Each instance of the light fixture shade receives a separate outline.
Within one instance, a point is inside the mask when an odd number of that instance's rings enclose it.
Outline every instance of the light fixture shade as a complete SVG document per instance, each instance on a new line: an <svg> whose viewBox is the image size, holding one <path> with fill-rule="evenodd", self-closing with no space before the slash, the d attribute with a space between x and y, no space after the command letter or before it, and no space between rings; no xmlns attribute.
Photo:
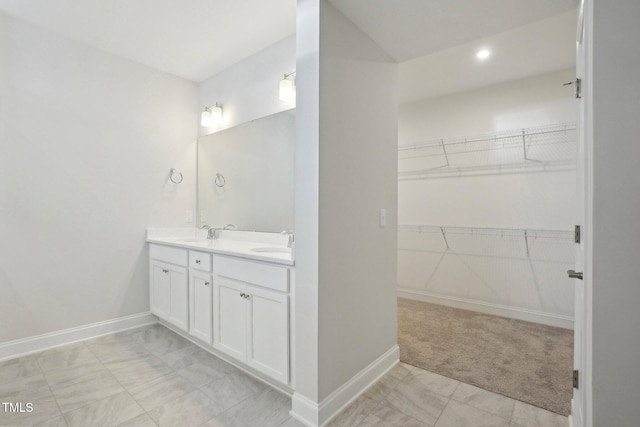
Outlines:
<svg viewBox="0 0 640 427"><path fill-rule="evenodd" d="M205 107L205 109L201 114L201 126L204 127L209 127L213 124L211 108Z"/></svg>
<svg viewBox="0 0 640 427"><path fill-rule="evenodd" d="M295 82L291 79L285 78L280 81L279 90L279 98L281 101L290 102L295 99Z"/></svg>
<svg viewBox="0 0 640 427"><path fill-rule="evenodd" d="M211 115L212 121L213 123L218 124L222 122L222 118L223 112L222 106L218 105L218 103L216 103L214 107L211 108Z"/></svg>

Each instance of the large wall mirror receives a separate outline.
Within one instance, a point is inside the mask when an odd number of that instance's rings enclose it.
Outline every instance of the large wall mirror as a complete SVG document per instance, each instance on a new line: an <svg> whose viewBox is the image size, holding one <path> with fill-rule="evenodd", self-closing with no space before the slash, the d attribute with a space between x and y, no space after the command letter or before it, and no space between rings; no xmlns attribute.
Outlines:
<svg viewBox="0 0 640 427"><path fill-rule="evenodd" d="M198 226L224 227L232 225L236 230L246 230L276 232L294 229L294 156L295 134L295 110L292 109L248 122L199 138L198 147Z"/></svg>

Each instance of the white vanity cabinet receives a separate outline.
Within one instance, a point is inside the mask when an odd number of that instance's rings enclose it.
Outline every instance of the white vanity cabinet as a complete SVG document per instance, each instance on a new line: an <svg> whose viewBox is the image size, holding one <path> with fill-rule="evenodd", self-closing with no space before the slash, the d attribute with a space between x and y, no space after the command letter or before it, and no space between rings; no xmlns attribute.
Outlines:
<svg viewBox="0 0 640 427"><path fill-rule="evenodd" d="M224 252L220 249L209 251L205 248L184 247L180 241L172 244L149 242L150 266L150 311L161 319L182 330L186 338L197 338L199 345L213 353L235 359L247 369L285 385L290 385L290 319L292 296L291 264L285 264L275 257L274 262Z"/></svg>
<svg viewBox="0 0 640 427"><path fill-rule="evenodd" d="M189 251L189 333L193 336L209 344L212 343L212 286L211 263L212 255L208 253L197 251Z"/></svg>
<svg viewBox="0 0 640 427"><path fill-rule="evenodd" d="M167 247L158 245L150 245L150 309L152 313L183 330L188 331L188 304L187 259L187 251L183 249Z"/></svg>
<svg viewBox="0 0 640 427"><path fill-rule="evenodd" d="M214 335L214 347L266 375L286 384L289 380L289 270L283 267L222 256L214 256Z"/></svg>

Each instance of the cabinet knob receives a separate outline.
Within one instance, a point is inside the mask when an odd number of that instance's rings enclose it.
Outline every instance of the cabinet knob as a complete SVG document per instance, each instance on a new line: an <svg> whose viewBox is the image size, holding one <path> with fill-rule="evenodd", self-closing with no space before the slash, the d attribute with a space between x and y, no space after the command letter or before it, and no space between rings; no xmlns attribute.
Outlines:
<svg viewBox="0 0 640 427"><path fill-rule="evenodd" d="M249 294L245 294L244 297L245 299L249 299L250 297L250 295Z"/></svg>
<svg viewBox="0 0 640 427"><path fill-rule="evenodd" d="M200 264L201 262L201 260L200 259L196 259L195 262L196 264Z"/></svg>
<svg viewBox="0 0 640 427"><path fill-rule="evenodd" d="M244 293L240 293L240 297L243 298L244 298L245 294Z"/></svg>
<svg viewBox="0 0 640 427"><path fill-rule="evenodd" d="M204 282L205 287L206 286L209 286L210 282L208 281Z"/></svg>
<svg viewBox="0 0 640 427"><path fill-rule="evenodd" d="M163 274L164 273L168 273L169 271L166 269L162 269Z"/></svg>

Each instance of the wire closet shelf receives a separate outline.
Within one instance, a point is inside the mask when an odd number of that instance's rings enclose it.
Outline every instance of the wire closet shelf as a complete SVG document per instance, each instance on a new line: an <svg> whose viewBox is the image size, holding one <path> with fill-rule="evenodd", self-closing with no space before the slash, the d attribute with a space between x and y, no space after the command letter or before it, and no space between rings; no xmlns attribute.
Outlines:
<svg viewBox="0 0 640 427"><path fill-rule="evenodd" d="M479 237L484 236L498 238L509 238L522 239L525 244L526 254L530 255L530 244L537 240L544 240L561 242L566 243L573 243L574 235L574 231L566 230L534 229L478 227L456 226L450 226L419 224L398 224L397 228L399 232L428 233L440 234L447 249L450 249L449 240L447 236L458 235L463 235L471 237Z"/></svg>
<svg viewBox="0 0 640 427"><path fill-rule="evenodd" d="M562 170L575 168L576 156L576 122L564 123L507 130L491 134L421 142L400 146L398 150L399 168L399 179L428 178L432 177L516 172L533 168L540 170Z"/></svg>

